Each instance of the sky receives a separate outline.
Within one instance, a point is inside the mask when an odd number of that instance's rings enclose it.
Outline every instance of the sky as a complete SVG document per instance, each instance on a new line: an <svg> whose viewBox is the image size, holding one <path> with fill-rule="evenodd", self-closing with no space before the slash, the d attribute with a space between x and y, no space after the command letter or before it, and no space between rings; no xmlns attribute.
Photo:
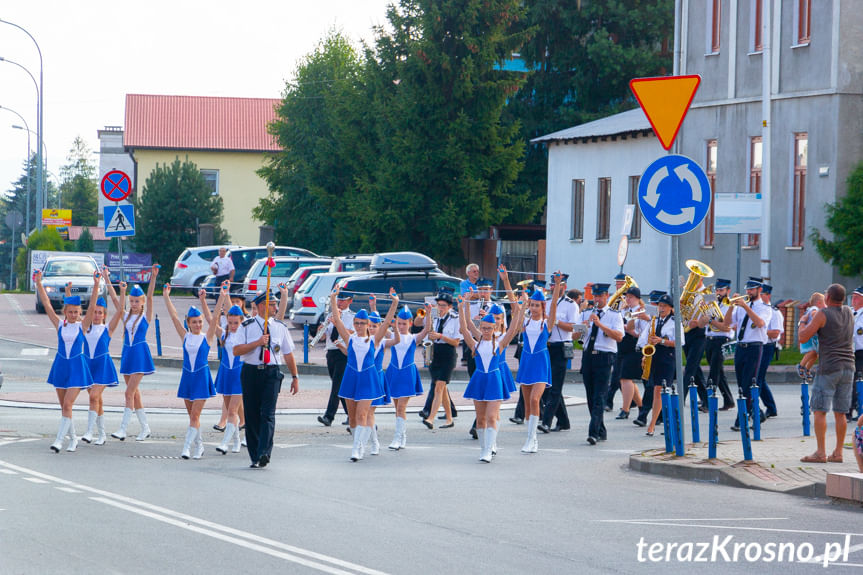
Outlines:
<svg viewBox="0 0 863 575"><path fill-rule="evenodd" d="M279 98L287 80L292 78L298 62L332 29L338 29L356 42L373 39L373 26L386 24L386 7L394 0L250 0L243 2L216 0L147 0L136 2L109 0L9 0L0 6L0 19L24 27L38 42L43 57L44 113L44 139L49 178L56 182L76 135L82 137L93 152L98 151L97 131L105 126L123 126L126 93L181 95ZM24 124L8 108L22 115L33 132L37 129L36 88L26 72L8 61L23 65L39 81L39 56L34 44L21 30L0 21L0 57L7 59L0 62L0 163L0 192L6 192L23 173L27 152L27 132L11 126ZM32 133L30 145L35 154L36 136ZM92 154L93 162L98 166L98 154Z"/></svg>

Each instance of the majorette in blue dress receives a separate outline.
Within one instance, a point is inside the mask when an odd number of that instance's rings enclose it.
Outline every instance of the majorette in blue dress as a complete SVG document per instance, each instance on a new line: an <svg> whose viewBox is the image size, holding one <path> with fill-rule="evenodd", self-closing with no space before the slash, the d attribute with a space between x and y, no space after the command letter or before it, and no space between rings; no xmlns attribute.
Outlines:
<svg viewBox="0 0 863 575"><path fill-rule="evenodd" d="M109 351L109 347L111 339L106 324L94 324L84 335L85 343L84 348L93 382L95 384L113 387L118 385L118 375Z"/></svg>
<svg viewBox="0 0 863 575"><path fill-rule="evenodd" d="M549 334L545 320L537 320L527 319L523 332L523 346L516 381L519 385L530 385L540 383L544 383L547 387L551 387L550 362L547 344Z"/></svg>
<svg viewBox="0 0 863 575"><path fill-rule="evenodd" d="M68 323L64 320L58 328L58 349L47 379L48 383L59 389L78 388L89 388L93 383L87 360L83 352L84 338L80 323Z"/></svg>
<svg viewBox="0 0 863 575"><path fill-rule="evenodd" d="M510 393L517 392L518 388L513 377L512 372L506 360L507 348L503 347L498 351L499 359L499 368L505 389ZM496 333L496 336L499 340L504 334Z"/></svg>
<svg viewBox="0 0 863 575"><path fill-rule="evenodd" d="M210 347L204 334L197 334L188 333L184 336L183 345L183 369L177 395L178 399L197 400L205 399L215 396L216 391L208 363L208 358Z"/></svg>
<svg viewBox="0 0 863 575"><path fill-rule="evenodd" d="M400 342L391 346L391 359L385 373L387 388L391 398L400 398L418 396L424 394L419 373L415 363L416 339L416 334L401 335Z"/></svg>
<svg viewBox="0 0 863 575"><path fill-rule="evenodd" d="M375 356L375 367L380 380L384 395L372 402L372 406L388 405L392 403L392 400L385 377L383 365L384 357L386 349L384 343L387 338L385 338L379 346Z"/></svg>
<svg viewBox="0 0 863 575"><path fill-rule="evenodd" d="M120 373L125 375L138 374L149 375L155 371L154 365L146 337L149 325L146 316L141 315L139 321L135 324L138 314L126 313L124 317L124 343L121 358L121 366Z"/></svg>
<svg viewBox="0 0 863 575"><path fill-rule="evenodd" d="M506 390L500 370L500 360L499 349L495 349L491 341L483 340L476 345L475 352L475 360L476 368L464 392L464 398L479 401L502 401L510 398L510 392Z"/></svg>
<svg viewBox="0 0 863 575"><path fill-rule="evenodd" d="M224 339L220 340L222 349L220 364L215 382L215 388L217 393L228 396L237 395L242 395L242 388L240 375L243 363L239 356L234 356L233 351L234 346L238 343L242 343L237 332L232 333L226 332Z"/></svg>
<svg viewBox="0 0 863 575"><path fill-rule="evenodd" d="M350 338L348 344L348 356L346 369L340 386L339 397L357 401L378 399L384 396L383 384L379 376L375 363L376 352L373 337L362 338L353 333Z"/></svg>

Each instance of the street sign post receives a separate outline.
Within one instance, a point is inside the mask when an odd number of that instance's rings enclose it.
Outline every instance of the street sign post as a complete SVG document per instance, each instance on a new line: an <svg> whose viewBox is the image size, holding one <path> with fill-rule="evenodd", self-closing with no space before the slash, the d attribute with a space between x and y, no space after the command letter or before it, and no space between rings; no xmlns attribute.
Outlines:
<svg viewBox="0 0 863 575"><path fill-rule="evenodd" d="M112 170L105 174L101 181L100 188L103 195L109 200L115 202L123 201L131 194L132 190L131 179L126 173L118 170Z"/></svg>

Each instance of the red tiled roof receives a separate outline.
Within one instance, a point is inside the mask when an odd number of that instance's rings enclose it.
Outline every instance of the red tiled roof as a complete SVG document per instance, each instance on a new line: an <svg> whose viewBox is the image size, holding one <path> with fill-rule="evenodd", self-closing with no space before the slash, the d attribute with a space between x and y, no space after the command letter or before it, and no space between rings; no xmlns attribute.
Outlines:
<svg viewBox="0 0 863 575"><path fill-rule="evenodd" d="M104 228L100 226L92 226L88 228L94 241L105 241L110 239L105 236ZM78 240L83 232L84 226L69 226L69 240L76 241Z"/></svg>
<svg viewBox="0 0 863 575"><path fill-rule="evenodd" d="M126 94L124 145L129 148L138 148L192 150L277 151L279 147L267 130L268 124L275 119L275 106L281 101L276 99L149 95Z"/></svg>

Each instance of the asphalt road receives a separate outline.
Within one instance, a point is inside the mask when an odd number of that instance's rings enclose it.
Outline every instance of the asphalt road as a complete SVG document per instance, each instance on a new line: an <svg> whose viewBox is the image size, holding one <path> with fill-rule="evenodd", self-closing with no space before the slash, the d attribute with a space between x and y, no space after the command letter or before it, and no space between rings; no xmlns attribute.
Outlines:
<svg viewBox="0 0 863 575"><path fill-rule="evenodd" d="M60 416L56 410L0 407L0 573L221 573L225 572L354 573L639 573L657 557L664 572L767 573L810 573L822 567L796 559L820 559L829 543L849 552L834 569L841 573L863 569L863 517L859 508L778 494L672 480L628 471L627 454L661 445L661 437L648 438L628 421L610 421L609 441L592 448L585 443L587 421L585 407L572 408L573 431L540 435L540 454L520 454L526 427L503 423L499 439L500 453L492 465L478 463L478 444L467 437L469 411L457 420L455 429L426 431L415 416L408 416L408 449L349 463L350 437L341 426L323 428L309 414L279 415L273 462L264 470L250 470L245 453L220 456L213 450L222 435L206 431L207 455L198 462L178 459L187 419L181 414L151 414L154 439L141 443L111 440L103 447L83 445L74 453L48 451ZM30 389L43 383L47 360L13 361L16 349L0 343L0 360L9 386ZM781 417L769 420L764 434L799 434L797 388L776 387ZM378 422L385 447L393 431L392 415L380 415ZM773 545L786 544L783 563L762 561ZM157 385L176 385L176 374L162 368ZM788 563L788 546L794 546L795 562ZM215 414L205 417L205 430L214 423ZM109 414L109 432L120 416ZM83 414L77 414L79 434L85 422ZM734 561L734 543L744 543ZM718 549L701 549L715 539ZM695 562L702 550L708 562ZM747 559L761 553L754 565Z"/></svg>

